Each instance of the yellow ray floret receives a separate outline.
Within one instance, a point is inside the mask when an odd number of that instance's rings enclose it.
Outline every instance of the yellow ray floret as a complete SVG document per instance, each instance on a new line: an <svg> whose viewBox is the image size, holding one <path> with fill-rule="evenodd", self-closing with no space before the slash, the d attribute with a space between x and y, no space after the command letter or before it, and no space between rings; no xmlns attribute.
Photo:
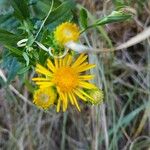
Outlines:
<svg viewBox="0 0 150 150"><path fill-rule="evenodd" d="M76 24L68 22L64 22L66 23L63 23L57 27L54 33L54 36L56 40L58 43L58 44L63 45L64 45L68 42L72 41L76 42L79 38L80 31L79 30L78 26Z"/></svg>
<svg viewBox="0 0 150 150"><path fill-rule="evenodd" d="M50 59L47 62L47 68L40 66L42 65L37 65L36 71L46 76L44 77L33 78L33 81L41 88L45 88L49 89L49 87L55 87L56 91L58 95L58 99L56 102L57 107L56 108L56 109L58 113L62 107L62 111L66 111L69 103L76 106L76 107L80 112L80 108L79 103L77 97L84 101L89 101L93 103L96 101L86 90L92 90L98 88L93 84L87 81L92 80L94 76L86 73L85 71L90 70L88 69L92 68L96 66L92 64L88 64L87 60L86 62L87 56L83 54L81 54L74 63L73 61L73 57L70 55L65 56L64 58L60 59L55 58L53 63ZM49 76L46 75L48 74Z"/></svg>

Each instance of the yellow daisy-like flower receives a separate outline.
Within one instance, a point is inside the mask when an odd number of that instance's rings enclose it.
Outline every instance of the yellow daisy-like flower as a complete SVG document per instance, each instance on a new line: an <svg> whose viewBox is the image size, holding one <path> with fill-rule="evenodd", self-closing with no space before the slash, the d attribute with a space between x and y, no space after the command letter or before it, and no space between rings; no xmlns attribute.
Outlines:
<svg viewBox="0 0 150 150"><path fill-rule="evenodd" d="M49 108L52 104L53 106L55 99L56 101L57 96L56 92L52 87L49 87L45 88L41 88L35 91L34 96L34 98L33 103L39 107L45 109Z"/></svg>
<svg viewBox="0 0 150 150"><path fill-rule="evenodd" d="M74 63L73 61L73 57L70 55L65 56L64 58L60 59L54 58L54 63L49 59L48 58L47 65L48 69L44 67L39 64L37 64L36 68L36 72L40 73L46 76L46 77L33 78L33 79L40 88L44 88L54 86L56 87L59 97L57 103L57 112L61 111L60 110L61 102L62 104L63 111L66 111L69 102L73 105L75 105L80 112L80 108L78 104L76 96L77 96L84 101L86 101L89 99L94 103L95 100L89 94L85 92L85 89L94 89L97 87L93 84L88 82L88 80L92 79L94 75L86 75L82 73L89 69L95 67L95 65L91 64L90 64L86 61L87 57L87 55L81 54Z"/></svg>
<svg viewBox="0 0 150 150"><path fill-rule="evenodd" d="M54 33L54 36L56 40L58 43L58 44L63 45L65 45L67 42L72 41L76 42L79 38L80 33L79 28L76 24L68 22L64 22L66 23L63 23L57 27Z"/></svg>

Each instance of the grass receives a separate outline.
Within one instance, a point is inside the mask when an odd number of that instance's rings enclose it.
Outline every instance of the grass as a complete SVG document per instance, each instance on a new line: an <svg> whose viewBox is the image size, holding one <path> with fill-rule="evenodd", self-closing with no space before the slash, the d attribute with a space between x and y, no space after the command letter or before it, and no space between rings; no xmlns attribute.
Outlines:
<svg viewBox="0 0 150 150"><path fill-rule="evenodd" d="M89 61L96 64L96 69L90 71L97 75L94 81L98 86L103 88L105 97L103 105L91 106L86 106L81 104L82 112L77 112L74 108L70 108L67 113L56 113L54 109L48 111L44 111L36 108L31 102L31 95L22 83L19 82L18 78L12 83L15 89L11 86L2 88L0 90L0 149L9 150L9 149L18 150L28 149L29 150L109 150L150 150L150 89L150 42L148 38L145 41L128 48L115 52L102 52L98 54L89 54ZM150 9L150 2L144 2L141 7L141 3L136 2L131 6L138 11L140 7L147 8L141 10L136 19L130 22L113 24L110 24L104 27L100 27L96 29L91 29L83 35L81 40L89 46L95 47L100 49L109 48L113 49L113 45L118 45L125 42L131 37L136 35L147 26L150 24L150 14L148 10ZM95 17L101 16L105 16L107 12L111 11L113 6L110 1L105 2L94 1L84 0L79 2L80 6L84 6L88 9L90 16L90 22L94 21ZM34 75L32 73L25 76L29 79ZM101 4L101 8L96 8L100 6ZM21 92L24 95L20 95Z"/></svg>

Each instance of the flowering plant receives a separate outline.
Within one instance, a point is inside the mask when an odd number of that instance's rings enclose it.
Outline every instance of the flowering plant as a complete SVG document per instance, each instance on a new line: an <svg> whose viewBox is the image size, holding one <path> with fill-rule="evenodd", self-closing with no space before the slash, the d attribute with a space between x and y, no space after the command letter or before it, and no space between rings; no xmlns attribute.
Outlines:
<svg viewBox="0 0 150 150"><path fill-rule="evenodd" d="M5 47L5 51L3 55L3 59L2 66L8 69L8 78L6 83L9 84L17 74L21 77L35 70L37 74L32 79L36 85L36 86L30 81L26 81L25 83L29 91L33 93L33 100L34 104L41 108L48 109L51 105L56 106L57 113L59 112L62 104L62 110L66 111L69 103L76 106L76 107L80 112L80 108L78 102L77 97L86 103L95 104L103 101L103 93L100 87L98 87L89 81L95 77L86 71L96 66L88 62L88 55L84 52L94 52L95 49L84 45L80 43L80 39L83 33L88 29L114 22L122 21L128 19L132 16L130 12L124 12L123 5L118 8L109 15L103 18L96 20L93 24L89 24L89 12L84 8L79 7L77 8L73 1L66 1L62 3L58 0L44 1L36 1L14 0L10 2L9 11L0 15L1 24L0 29L0 43ZM13 23L11 27L6 23L6 17L8 21L12 21ZM75 10L79 9L79 14ZM79 15L79 19L75 17Z"/></svg>

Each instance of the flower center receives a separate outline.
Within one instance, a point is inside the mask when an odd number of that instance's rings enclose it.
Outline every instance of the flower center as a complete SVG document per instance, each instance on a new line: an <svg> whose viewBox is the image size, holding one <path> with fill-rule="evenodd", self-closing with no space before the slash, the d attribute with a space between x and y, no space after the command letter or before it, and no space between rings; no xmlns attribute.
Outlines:
<svg viewBox="0 0 150 150"><path fill-rule="evenodd" d="M59 87L61 91L66 92L73 90L78 84L78 76L77 74L72 68L68 67L62 67L64 68L59 68L54 75L54 83Z"/></svg>
<svg viewBox="0 0 150 150"><path fill-rule="evenodd" d="M64 33L67 37L71 37L72 36L72 32L70 30L66 29L65 28Z"/></svg>
<svg viewBox="0 0 150 150"><path fill-rule="evenodd" d="M49 99L49 95L45 94L43 94L43 93L39 95L39 99L44 102L47 102Z"/></svg>
<svg viewBox="0 0 150 150"><path fill-rule="evenodd" d="M79 40L80 32L80 31L77 25L73 23L67 22L60 24L56 29L54 32L54 35L55 39L59 45L64 45L69 42L71 41L75 41L74 42Z"/></svg>

